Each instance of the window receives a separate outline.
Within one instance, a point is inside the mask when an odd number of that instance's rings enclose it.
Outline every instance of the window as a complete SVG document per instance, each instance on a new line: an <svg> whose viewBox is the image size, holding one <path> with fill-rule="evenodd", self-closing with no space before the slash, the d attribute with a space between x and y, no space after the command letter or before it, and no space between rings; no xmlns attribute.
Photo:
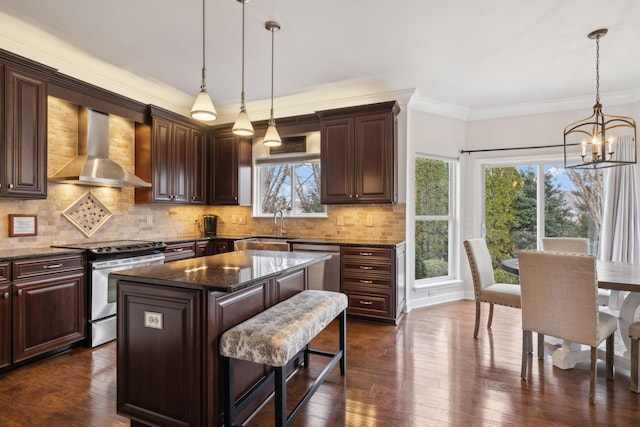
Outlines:
<svg viewBox="0 0 640 427"><path fill-rule="evenodd" d="M255 174L255 199L259 202L254 204L254 216L260 216L273 215L277 210L281 210L290 216L298 217L311 216L326 216L326 207L320 203L320 162L319 155L309 155L311 156L282 157L272 157L261 159L256 159Z"/></svg>
<svg viewBox="0 0 640 427"><path fill-rule="evenodd" d="M516 164L512 166L485 167L484 221L484 234L492 257L496 281L516 283L517 278L504 272L500 267L501 260L515 257L518 250L527 249L538 249L542 237L582 237L590 239L591 253L597 253L602 205L602 175L600 171L587 169L564 169L563 165L552 162L534 164Z"/></svg>
<svg viewBox="0 0 640 427"><path fill-rule="evenodd" d="M454 162L416 156L415 171L416 180L415 213L415 274L416 280L424 279L447 278L452 277L451 266L449 262L452 253L454 216L454 172L455 166Z"/></svg>

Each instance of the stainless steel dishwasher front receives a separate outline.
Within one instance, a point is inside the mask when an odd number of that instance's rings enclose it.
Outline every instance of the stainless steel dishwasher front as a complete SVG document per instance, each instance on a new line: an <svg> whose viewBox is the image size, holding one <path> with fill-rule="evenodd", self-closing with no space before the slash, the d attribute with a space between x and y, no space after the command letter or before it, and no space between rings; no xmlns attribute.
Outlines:
<svg viewBox="0 0 640 427"><path fill-rule="evenodd" d="M293 252L321 252L331 254L331 258L322 263L315 264L309 267L309 289L326 290L340 292L340 246L336 244L317 244L293 243L292 248Z"/></svg>

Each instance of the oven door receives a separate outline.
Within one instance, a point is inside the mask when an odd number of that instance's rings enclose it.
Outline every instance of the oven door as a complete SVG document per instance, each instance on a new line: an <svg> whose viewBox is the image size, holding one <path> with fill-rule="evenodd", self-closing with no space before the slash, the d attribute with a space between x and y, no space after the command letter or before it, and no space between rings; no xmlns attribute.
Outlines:
<svg viewBox="0 0 640 427"><path fill-rule="evenodd" d="M90 306L89 321L95 321L116 314L116 297L117 293L116 280L109 278L109 273L117 271L155 265L164 263L164 254L153 254L148 255L101 261L93 261L91 264Z"/></svg>

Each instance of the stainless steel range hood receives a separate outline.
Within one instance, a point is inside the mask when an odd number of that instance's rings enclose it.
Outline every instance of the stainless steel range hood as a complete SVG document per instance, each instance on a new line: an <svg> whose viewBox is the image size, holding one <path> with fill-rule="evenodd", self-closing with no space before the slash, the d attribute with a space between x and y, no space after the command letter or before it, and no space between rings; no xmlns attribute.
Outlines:
<svg viewBox="0 0 640 427"><path fill-rule="evenodd" d="M151 185L128 171L122 166L109 158L109 115L84 107L79 107L78 114L78 156L71 161L53 176L49 178L49 181L75 184L116 187L130 186L141 187L151 187Z"/></svg>

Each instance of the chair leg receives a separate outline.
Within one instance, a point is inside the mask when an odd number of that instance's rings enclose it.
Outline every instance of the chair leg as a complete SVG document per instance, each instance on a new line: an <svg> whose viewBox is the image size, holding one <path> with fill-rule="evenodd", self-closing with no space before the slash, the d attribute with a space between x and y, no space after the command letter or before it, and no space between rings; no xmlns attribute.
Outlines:
<svg viewBox="0 0 640 427"><path fill-rule="evenodd" d="M480 301L476 300L476 308L475 319L474 334L474 338L477 338L479 329L479 325L481 309L481 305Z"/></svg>
<svg viewBox="0 0 640 427"><path fill-rule="evenodd" d="M544 334L539 333L537 334L538 338L538 358L540 359L544 359Z"/></svg>
<svg viewBox="0 0 640 427"><path fill-rule="evenodd" d="M493 303L490 303L490 309L488 321L487 327L490 328L491 328L492 322L493 317L494 305Z"/></svg>
<svg viewBox="0 0 640 427"><path fill-rule="evenodd" d="M630 390L636 393L640 393L638 373L639 351L639 346L640 340L631 338L631 356L630 360L631 382Z"/></svg>
<svg viewBox="0 0 640 427"><path fill-rule="evenodd" d="M522 348L521 371L521 379L526 381L527 373L527 367L529 350L528 350L531 333L530 331L523 330L522 337Z"/></svg>
<svg viewBox="0 0 640 427"><path fill-rule="evenodd" d="M607 337L606 342L606 376L608 380L614 380L614 335L613 333Z"/></svg>
<svg viewBox="0 0 640 427"><path fill-rule="evenodd" d="M597 373L597 347L591 347L591 353L590 380L589 403L594 405L595 399L595 388Z"/></svg>

